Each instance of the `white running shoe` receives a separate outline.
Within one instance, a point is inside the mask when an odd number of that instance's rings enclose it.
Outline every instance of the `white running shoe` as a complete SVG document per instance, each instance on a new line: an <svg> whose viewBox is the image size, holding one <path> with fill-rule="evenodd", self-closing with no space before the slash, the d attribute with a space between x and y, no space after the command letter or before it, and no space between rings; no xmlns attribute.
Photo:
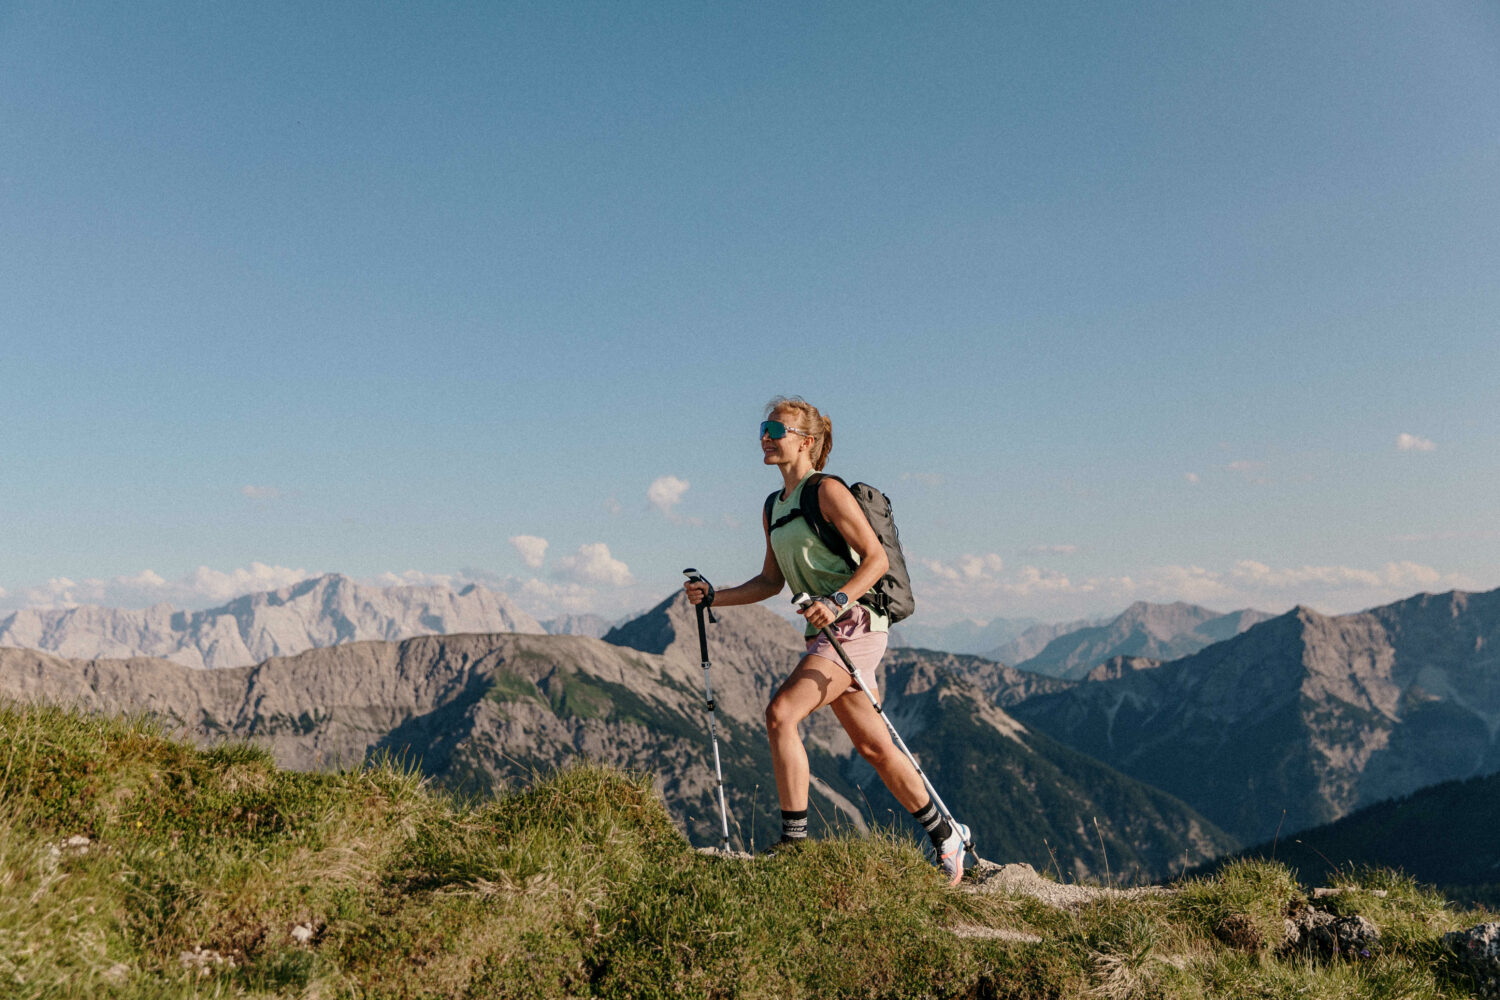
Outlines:
<svg viewBox="0 0 1500 1000"><path fill-rule="evenodd" d="M955 822L952 826L952 831L939 850L939 863L952 886L957 886L964 875L964 858L966 850L966 844L970 839L970 832L967 826Z"/></svg>

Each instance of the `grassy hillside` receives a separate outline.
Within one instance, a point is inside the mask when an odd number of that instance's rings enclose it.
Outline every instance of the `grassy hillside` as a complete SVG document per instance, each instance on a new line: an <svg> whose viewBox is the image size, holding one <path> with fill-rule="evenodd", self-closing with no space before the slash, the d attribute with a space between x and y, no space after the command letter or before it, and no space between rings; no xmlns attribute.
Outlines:
<svg viewBox="0 0 1500 1000"><path fill-rule="evenodd" d="M204 751L162 738L151 724L0 705L0 990L6 998L349 997L1206 997L1210 996L1429 997L1465 995L1466 983L1443 959L1438 935L1478 921L1402 880L1380 875L1386 897L1355 891L1342 899L1381 925L1385 937L1368 959L1319 961L1277 958L1269 944L1298 893L1288 871L1273 865L1241 865L1161 894L1105 897L1072 910L1052 909L1029 897L949 889L910 841L889 835L829 840L788 858L735 861L690 850L644 778L596 768L571 768L505 798L459 801L432 791L409 770L393 763L330 774L278 770L264 751L231 744ZM1214 936L1230 917L1243 929L1233 949Z"/></svg>

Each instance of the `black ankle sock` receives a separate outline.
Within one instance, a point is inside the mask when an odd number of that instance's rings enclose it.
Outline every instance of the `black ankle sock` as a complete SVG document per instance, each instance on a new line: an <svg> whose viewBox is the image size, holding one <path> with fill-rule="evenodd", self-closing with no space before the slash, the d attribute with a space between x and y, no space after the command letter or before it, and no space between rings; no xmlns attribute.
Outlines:
<svg viewBox="0 0 1500 1000"><path fill-rule="evenodd" d="M934 845L939 847L952 833L951 827L938 810L935 803L929 798L927 804L918 810L913 810L912 814L928 833Z"/></svg>
<svg viewBox="0 0 1500 1000"><path fill-rule="evenodd" d="M793 811L781 810L783 828L782 835L783 840L798 839L805 839L808 835L808 809Z"/></svg>

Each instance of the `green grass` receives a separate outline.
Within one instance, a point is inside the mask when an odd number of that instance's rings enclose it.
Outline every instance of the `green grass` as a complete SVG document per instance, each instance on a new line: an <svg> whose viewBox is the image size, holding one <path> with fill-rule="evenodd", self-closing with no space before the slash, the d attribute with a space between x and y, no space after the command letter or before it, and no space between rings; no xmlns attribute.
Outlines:
<svg viewBox="0 0 1500 1000"><path fill-rule="evenodd" d="M1439 896L1389 872L1349 872L1345 891L1327 904L1368 916L1384 933L1368 960L1319 962L1277 955L1280 918L1301 892L1284 867L1246 861L1162 895L1104 900L1071 912L1051 909L1029 898L952 891L912 842L891 832L825 839L790 857L739 862L692 852L643 777L590 766L559 772L505 798L459 800L439 792L396 762L325 775L280 771L261 749L227 744L204 752L165 738L151 723L0 705L0 996L22 998L296 997L300 998L597 997L1433 997L1466 996L1463 975L1448 965L1439 936L1480 919L1456 911ZM1226 920L1255 928L1259 944L1231 946L1219 938ZM957 935L955 927L1036 934L1040 943Z"/></svg>
<svg viewBox="0 0 1500 1000"><path fill-rule="evenodd" d="M545 705L547 701L535 684L527 678L504 670L497 672L485 696L489 700L501 705L528 700Z"/></svg>

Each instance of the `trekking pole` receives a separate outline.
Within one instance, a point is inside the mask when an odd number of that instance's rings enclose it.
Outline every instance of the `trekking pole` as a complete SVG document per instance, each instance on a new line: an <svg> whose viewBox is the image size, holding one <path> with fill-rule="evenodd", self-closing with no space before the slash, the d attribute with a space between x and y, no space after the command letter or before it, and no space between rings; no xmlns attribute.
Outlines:
<svg viewBox="0 0 1500 1000"><path fill-rule="evenodd" d="M913 766L921 779L938 811L954 830L962 832L965 837L964 847L978 861L978 856L973 846L971 833L968 828L959 823L945 804L930 780L899 734L877 698L864 681L837 639L831 626L823 626L820 631L828 640L839 657L857 687L864 692L885 724L895 745ZM792 602L800 611L807 608L817 599L804 592L793 597Z"/></svg>
<svg viewBox="0 0 1500 1000"><path fill-rule="evenodd" d="M695 605L701 660L704 673L705 698L717 785L717 798L721 821L721 849L727 852L730 848L729 839L729 826L719 748L716 730L716 705L711 686L710 663L706 639L705 612L710 623L718 623L709 605L705 603ZM688 568L683 571L689 582L700 582L708 586L710 595L714 592L712 586L695 568Z"/></svg>

